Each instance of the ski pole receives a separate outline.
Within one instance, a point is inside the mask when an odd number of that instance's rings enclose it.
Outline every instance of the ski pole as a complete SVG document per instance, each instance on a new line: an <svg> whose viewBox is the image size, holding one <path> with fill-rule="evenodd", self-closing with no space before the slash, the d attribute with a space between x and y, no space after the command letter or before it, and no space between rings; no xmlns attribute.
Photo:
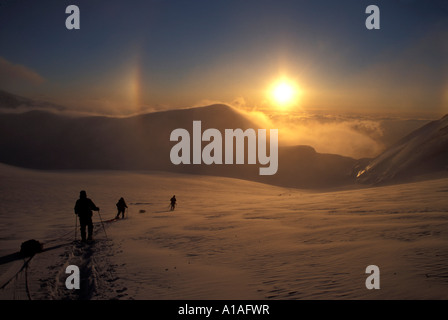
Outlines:
<svg viewBox="0 0 448 320"><path fill-rule="evenodd" d="M98 210L99 215L102 226L105 233L106 239L108 240L107 234L104 226L102 218L100 212L100 210Z"/></svg>

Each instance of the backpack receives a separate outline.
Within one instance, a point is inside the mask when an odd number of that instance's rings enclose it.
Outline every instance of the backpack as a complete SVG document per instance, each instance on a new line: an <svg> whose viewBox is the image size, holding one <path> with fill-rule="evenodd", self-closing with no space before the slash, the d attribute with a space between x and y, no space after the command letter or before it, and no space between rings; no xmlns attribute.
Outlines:
<svg viewBox="0 0 448 320"><path fill-rule="evenodd" d="M33 239L25 241L21 244L21 248L20 253L25 256L32 256L37 253L42 252L43 248L43 245L38 241Z"/></svg>

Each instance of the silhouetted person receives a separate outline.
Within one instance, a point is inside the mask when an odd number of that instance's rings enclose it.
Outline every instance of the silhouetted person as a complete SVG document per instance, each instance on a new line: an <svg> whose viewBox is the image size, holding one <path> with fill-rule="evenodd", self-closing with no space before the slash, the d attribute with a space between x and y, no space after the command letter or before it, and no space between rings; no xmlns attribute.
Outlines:
<svg viewBox="0 0 448 320"><path fill-rule="evenodd" d="M80 198L76 202L74 209L79 218L80 226L81 238L83 242L92 240L93 229L92 216L92 211L99 211L99 208L95 205L91 199L87 198L86 191L80 191ZM87 226L88 234L87 239L86 238L86 228Z"/></svg>
<svg viewBox="0 0 448 320"><path fill-rule="evenodd" d="M128 208L123 197L121 197L117 203L116 205L118 210L118 212L115 218L116 219L118 219L121 212L122 220L124 217L125 209Z"/></svg>
<svg viewBox="0 0 448 320"><path fill-rule="evenodd" d="M174 194L173 196L170 200L170 209L172 212L175 208L176 204L176 199Z"/></svg>

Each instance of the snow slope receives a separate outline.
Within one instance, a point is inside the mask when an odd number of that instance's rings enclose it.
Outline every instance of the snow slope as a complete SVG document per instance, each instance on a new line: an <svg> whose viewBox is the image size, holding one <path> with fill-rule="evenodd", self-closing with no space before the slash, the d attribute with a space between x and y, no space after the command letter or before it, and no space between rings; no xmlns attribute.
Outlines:
<svg viewBox="0 0 448 320"><path fill-rule="evenodd" d="M331 192L313 192L271 186L237 179L151 172L50 172L26 170L0 165L0 200L3 205L0 214L1 245L0 250L0 287L9 282L0 292L2 299L260 299L448 299L448 179L381 187ZM127 219L104 224L106 232L102 229L98 214L94 215L96 244L89 246L80 246L72 243L75 235L73 206L82 188L100 208L103 221L115 216L115 202L123 195L129 206ZM14 255L22 242L32 238L45 242L45 251L36 255L21 272L24 260ZM71 263L81 268L81 290L65 289L65 269ZM378 265L381 272L381 290L367 290L365 269L368 265ZM172 212L168 210L169 199L175 193L180 205Z"/></svg>
<svg viewBox="0 0 448 320"><path fill-rule="evenodd" d="M358 181L370 183L378 183L402 180L408 180L414 176L448 170L448 114L439 120L431 122L409 134L369 163L364 169L358 172Z"/></svg>

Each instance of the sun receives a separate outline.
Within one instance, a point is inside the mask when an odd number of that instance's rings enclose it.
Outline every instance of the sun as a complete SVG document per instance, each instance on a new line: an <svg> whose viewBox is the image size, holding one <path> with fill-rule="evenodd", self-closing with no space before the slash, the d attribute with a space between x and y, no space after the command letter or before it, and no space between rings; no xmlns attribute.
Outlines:
<svg viewBox="0 0 448 320"><path fill-rule="evenodd" d="M279 104L283 104L287 103L291 101L294 95L294 88L290 84L285 82L281 82L274 87L273 94L274 98Z"/></svg>
<svg viewBox="0 0 448 320"><path fill-rule="evenodd" d="M271 101L278 107L284 108L292 106L296 104L298 99L299 91L297 84L290 80L286 79L282 79L277 81L272 85L269 93Z"/></svg>

